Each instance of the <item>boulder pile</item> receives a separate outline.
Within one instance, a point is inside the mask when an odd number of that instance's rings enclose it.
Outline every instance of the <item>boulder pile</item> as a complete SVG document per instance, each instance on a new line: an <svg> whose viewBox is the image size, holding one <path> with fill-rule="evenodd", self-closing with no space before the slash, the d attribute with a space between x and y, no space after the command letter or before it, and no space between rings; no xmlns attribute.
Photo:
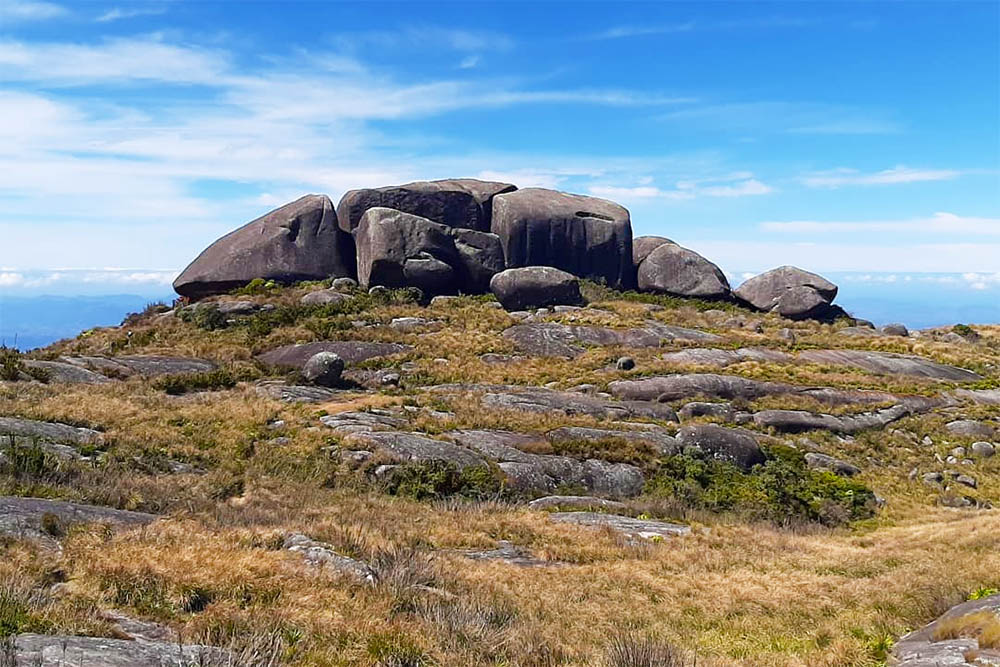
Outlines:
<svg viewBox="0 0 1000 667"><path fill-rule="evenodd" d="M448 179L348 191L335 208L326 195L308 195L275 210L222 237L203 251L176 279L173 286L180 295L195 300L241 287L256 279L287 283L308 280L357 280L364 289L417 287L427 296L494 292L503 305L510 309L581 303L576 278L592 280L620 290L632 289L678 297L737 302L764 312L774 312L790 319L832 319L845 313L832 303L838 287L819 276L787 265L756 276L733 291L724 273L708 259L661 236L633 237L629 211L614 201L540 188L519 189L513 184L472 179Z"/></svg>

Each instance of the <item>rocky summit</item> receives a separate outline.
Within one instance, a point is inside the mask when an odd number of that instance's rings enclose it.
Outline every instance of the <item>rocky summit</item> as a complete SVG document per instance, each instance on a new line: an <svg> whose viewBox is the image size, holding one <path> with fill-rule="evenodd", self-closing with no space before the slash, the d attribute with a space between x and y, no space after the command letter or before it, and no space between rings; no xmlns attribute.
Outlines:
<svg viewBox="0 0 1000 667"><path fill-rule="evenodd" d="M456 178L352 191L336 207L323 195L304 197L238 229L206 249L174 283L182 297L28 354L0 348L0 665L248 665L632 666L999 665L1000 514L1000 326L874 327L836 307L837 286L800 268L780 267L733 288L712 261L664 237L632 237L630 212L605 199ZM673 635L650 638L645 629L665 617Z"/></svg>
<svg viewBox="0 0 1000 667"><path fill-rule="evenodd" d="M364 287L417 288L426 296L495 293L492 278L506 269L548 267L616 289L637 289L642 292L736 303L764 312L775 312L789 319L834 319L848 315L832 303L839 289L821 276L791 266L780 267L750 279L734 291L721 269L708 259L661 236L633 237L629 210L605 199L540 188L519 189L514 184L459 178L347 191L335 209L327 196L311 195L281 207L225 236L206 248L178 277L173 286L180 295L196 300L244 286L255 280L287 284L308 280L355 279ZM338 297L318 294L307 299L328 302ZM576 305L572 299L558 305Z"/></svg>

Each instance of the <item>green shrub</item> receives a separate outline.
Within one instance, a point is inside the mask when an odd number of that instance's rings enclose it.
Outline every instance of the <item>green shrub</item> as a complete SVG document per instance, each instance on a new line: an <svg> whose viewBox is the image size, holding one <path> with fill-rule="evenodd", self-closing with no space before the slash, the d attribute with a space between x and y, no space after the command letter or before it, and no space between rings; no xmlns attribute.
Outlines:
<svg viewBox="0 0 1000 667"><path fill-rule="evenodd" d="M72 473L68 471L59 458L41 448L37 443L25 445L19 444L13 436L9 436L7 440L0 447L0 473L6 474L18 480L36 482L48 482L59 483L69 478Z"/></svg>
<svg viewBox="0 0 1000 667"><path fill-rule="evenodd" d="M390 494L404 496L419 500L426 499L436 499L457 495L479 499L494 497L502 491L502 485L499 476L493 469L487 466L470 466L460 470L452 463L437 460L401 464L394 469L389 477L387 490Z"/></svg>
<svg viewBox="0 0 1000 667"><path fill-rule="evenodd" d="M17 381L24 370L24 366L21 360L21 355L17 349L4 346L0 346L0 380L7 381Z"/></svg>
<svg viewBox="0 0 1000 667"><path fill-rule="evenodd" d="M228 389L235 387L238 381L235 375L229 369L217 369L212 371L179 374L162 377L154 381L153 386L171 395L178 395L193 391Z"/></svg>
<svg viewBox="0 0 1000 667"><path fill-rule="evenodd" d="M232 290L229 294L251 296L265 294L270 291L281 287L275 280L266 280L262 278L255 278L243 287Z"/></svg>
<svg viewBox="0 0 1000 667"><path fill-rule="evenodd" d="M871 490L857 482L837 476L829 472L809 469L800 456L779 450L768 451L768 460L747 473L726 462L696 458L685 455L672 456L662 460L657 470L647 482L646 490L650 495L670 498L687 507L719 512L730 511L776 522L803 520L833 525L872 517L876 499Z"/></svg>
<svg viewBox="0 0 1000 667"><path fill-rule="evenodd" d="M28 632L44 633L50 630L50 625L36 614L35 610L43 605L44 601L40 593L28 587L26 583L14 580L0 582L0 639Z"/></svg>
<svg viewBox="0 0 1000 667"><path fill-rule="evenodd" d="M965 324L957 324L952 327L952 332L964 337L974 337L977 335L974 329L969 326Z"/></svg>

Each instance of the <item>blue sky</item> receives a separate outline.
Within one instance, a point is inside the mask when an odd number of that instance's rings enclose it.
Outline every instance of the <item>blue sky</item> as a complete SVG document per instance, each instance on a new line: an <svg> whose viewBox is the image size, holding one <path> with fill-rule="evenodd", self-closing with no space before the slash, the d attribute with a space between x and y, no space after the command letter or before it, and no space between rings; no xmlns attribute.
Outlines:
<svg viewBox="0 0 1000 667"><path fill-rule="evenodd" d="M0 289L70 289L78 268L117 287L164 285L206 245L230 229L306 192L327 192L335 201L346 189L452 176L491 178L604 196L629 206L636 234L664 234L706 255L735 276L788 263L826 272L952 273L961 287L1000 301L1000 8L997 2L889 3L491 3L163 2L121 3L0 0Z"/></svg>

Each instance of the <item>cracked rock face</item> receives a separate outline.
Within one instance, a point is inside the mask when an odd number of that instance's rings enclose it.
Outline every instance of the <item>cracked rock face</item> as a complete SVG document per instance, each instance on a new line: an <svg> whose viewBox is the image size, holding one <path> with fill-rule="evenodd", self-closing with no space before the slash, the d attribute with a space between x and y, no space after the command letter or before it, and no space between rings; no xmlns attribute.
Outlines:
<svg viewBox="0 0 1000 667"><path fill-rule="evenodd" d="M508 267L548 266L557 268L579 277L599 281L616 288L631 288L635 286L630 215L626 208L607 200L539 188L527 188L496 196L493 201L492 232L500 237Z"/></svg>
<svg viewBox="0 0 1000 667"><path fill-rule="evenodd" d="M58 636L26 635L17 636L13 643L14 664L35 667L67 667L72 664L90 667L188 667L192 665L221 666L232 664L232 656L222 649L199 645L180 645L175 642L165 642L137 640L133 641L92 637Z"/></svg>
<svg viewBox="0 0 1000 667"><path fill-rule="evenodd" d="M397 186L351 190L344 194L337 207L337 216L341 229L351 233L357 228L364 213L371 208L380 207L390 208L424 218L451 227L489 232L491 228L493 200L496 195L516 191L516 186L508 183L485 181L474 179L447 179L434 181L420 181Z"/></svg>
<svg viewBox="0 0 1000 667"><path fill-rule="evenodd" d="M285 283L355 275L354 244L350 236L339 228L332 202L324 195L308 195L271 212L224 236L205 249L173 282L174 289L181 295L196 299L225 292L245 285L255 279L273 280Z"/></svg>

